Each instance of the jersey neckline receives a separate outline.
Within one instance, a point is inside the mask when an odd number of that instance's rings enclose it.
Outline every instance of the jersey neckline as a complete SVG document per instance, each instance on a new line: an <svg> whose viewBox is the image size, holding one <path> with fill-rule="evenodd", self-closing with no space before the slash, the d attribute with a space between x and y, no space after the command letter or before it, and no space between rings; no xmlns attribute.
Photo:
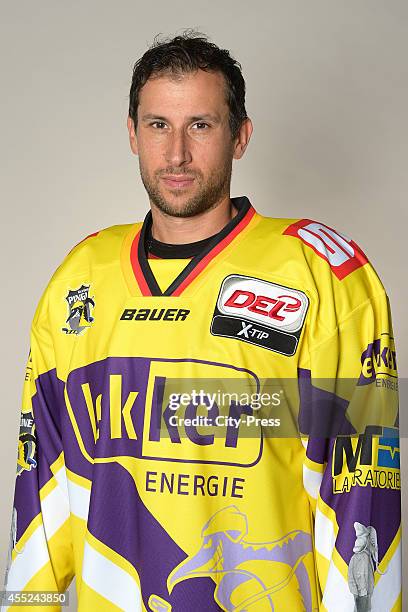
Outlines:
<svg viewBox="0 0 408 612"><path fill-rule="evenodd" d="M152 215L150 209L146 215L142 225L136 228L136 233L132 230L133 239L125 240L122 256L122 264L128 286L132 294L136 296L139 292L144 296L179 296L202 272L215 257L219 256L234 239L249 223L256 213L254 208L246 196L230 198L234 206L239 212L225 225L223 229L212 237L200 252L193 256L182 271L164 291L161 290L149 264L146 248L146 235L150 231L152 223Z"/></svg>
<svg viewBox="0 0 408 612"><path fill-rule="evenodd" d="M188 243L178 244L164 243L152 237L152 228L151 226L147 228L146 235L146 252L149 260L157 258L164 259L190 259L199 253L211 240L215 235L210 236L202 240Z"/></svg>

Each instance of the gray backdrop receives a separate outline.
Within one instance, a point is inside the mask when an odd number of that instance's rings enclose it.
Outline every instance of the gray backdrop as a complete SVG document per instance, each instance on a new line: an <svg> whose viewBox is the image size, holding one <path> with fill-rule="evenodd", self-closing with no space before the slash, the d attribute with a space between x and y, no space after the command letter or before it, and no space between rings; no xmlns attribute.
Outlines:
<svg viewBox="0 0 408 612"><path fill-rule="evenodd" d="M144 52L156 33L174 34L193 26L208 34L218 45L230 49L241 63L247 83L247 110L254 123L254 133L245 157L234 165L232 195L248 195L259 213L281 217L307 217L320 220L351 236L366 252L383 280L391 301L401 378L408 374L407 320L406 249L408 176L405 163L408 158L407 108L408 6L406 0L358 0L344 2L329 0L271 0L246 3L229 0L205 5L197 0L147 3L125 0L117 4L92 0L64 2L46 0L34 2L2 3L0 22L2 215L1 265L2 283L1 318L2 323L1 364L2 410L0 536L0 569L2 577L8 543L22 383L28 348L29 326L37 303L49 278L71 247L88 234L109 225L142 220L149 204L138 173L137 159L130 153L126 124L128 94L133 63ZM403 477L407 472L407 443L403 439ZM402 418L407 432L406 405L401 405ZM407 498L405 489L404 512L407 516ZM73 594L71 609L76 609Z"/></svg>

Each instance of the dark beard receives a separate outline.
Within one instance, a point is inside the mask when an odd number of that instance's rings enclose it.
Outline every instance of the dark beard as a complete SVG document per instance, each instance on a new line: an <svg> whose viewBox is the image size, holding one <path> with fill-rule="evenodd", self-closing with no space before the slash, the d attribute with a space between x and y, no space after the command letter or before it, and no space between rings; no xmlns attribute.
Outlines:
<svg viewBox="0 0 408 612"><path fill-rule="evenodd" d="M207 183L203 186L199 176L195 175L195 180L200 186L198 193L186 201L182 207L175 206L168 202L163 196L158 187L161 174L155 176L156 181L152 181L148 175L144 170L139 158L139 166L141 178L150 200L157 208L167 215L175 217L191 217L199 214L212 208L222 199L229 194L232 170L232 159L227 161L224 167L213 173ZM179 170L173 174L180 174ZM167 171L166 174L171 174L171 171Z"/></svg>

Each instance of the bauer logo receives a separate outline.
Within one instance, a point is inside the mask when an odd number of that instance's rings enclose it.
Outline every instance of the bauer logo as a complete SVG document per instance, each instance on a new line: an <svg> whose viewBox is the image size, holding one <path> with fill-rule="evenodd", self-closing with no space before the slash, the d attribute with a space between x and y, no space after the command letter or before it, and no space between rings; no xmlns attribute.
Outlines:
<svg viewBox="0 0 408 612"><path fill-rule="evenodd" d="M245 341L282 354L290 356L295 353L308 308L308 299L304 292L257 278L239 275L231 275L225 278L221 286L211 326L211 334Z"/></svg>

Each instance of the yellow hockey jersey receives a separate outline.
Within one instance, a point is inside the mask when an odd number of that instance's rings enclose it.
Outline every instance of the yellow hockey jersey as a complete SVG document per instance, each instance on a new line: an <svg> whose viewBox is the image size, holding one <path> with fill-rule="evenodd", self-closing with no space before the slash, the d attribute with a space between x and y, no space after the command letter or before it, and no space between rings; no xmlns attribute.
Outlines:
<svg viewBox="0 0 408 612"><path fill-rule="evenodd" d="M2 610L13 609L13 593L65 591L75 575L79 611L203 612L392 611L401 611L400 494L396 356L387 294L370 263L356 242L317 220L265 218L245 196L231 199L239 213L186 265L147 258L145 238L152 221L150 211L142 222L113 226L94 233L75 246L57 269L44 292L33 318L22 404L11 539ZM43 608L60 610L57 601Z"/></svg>

